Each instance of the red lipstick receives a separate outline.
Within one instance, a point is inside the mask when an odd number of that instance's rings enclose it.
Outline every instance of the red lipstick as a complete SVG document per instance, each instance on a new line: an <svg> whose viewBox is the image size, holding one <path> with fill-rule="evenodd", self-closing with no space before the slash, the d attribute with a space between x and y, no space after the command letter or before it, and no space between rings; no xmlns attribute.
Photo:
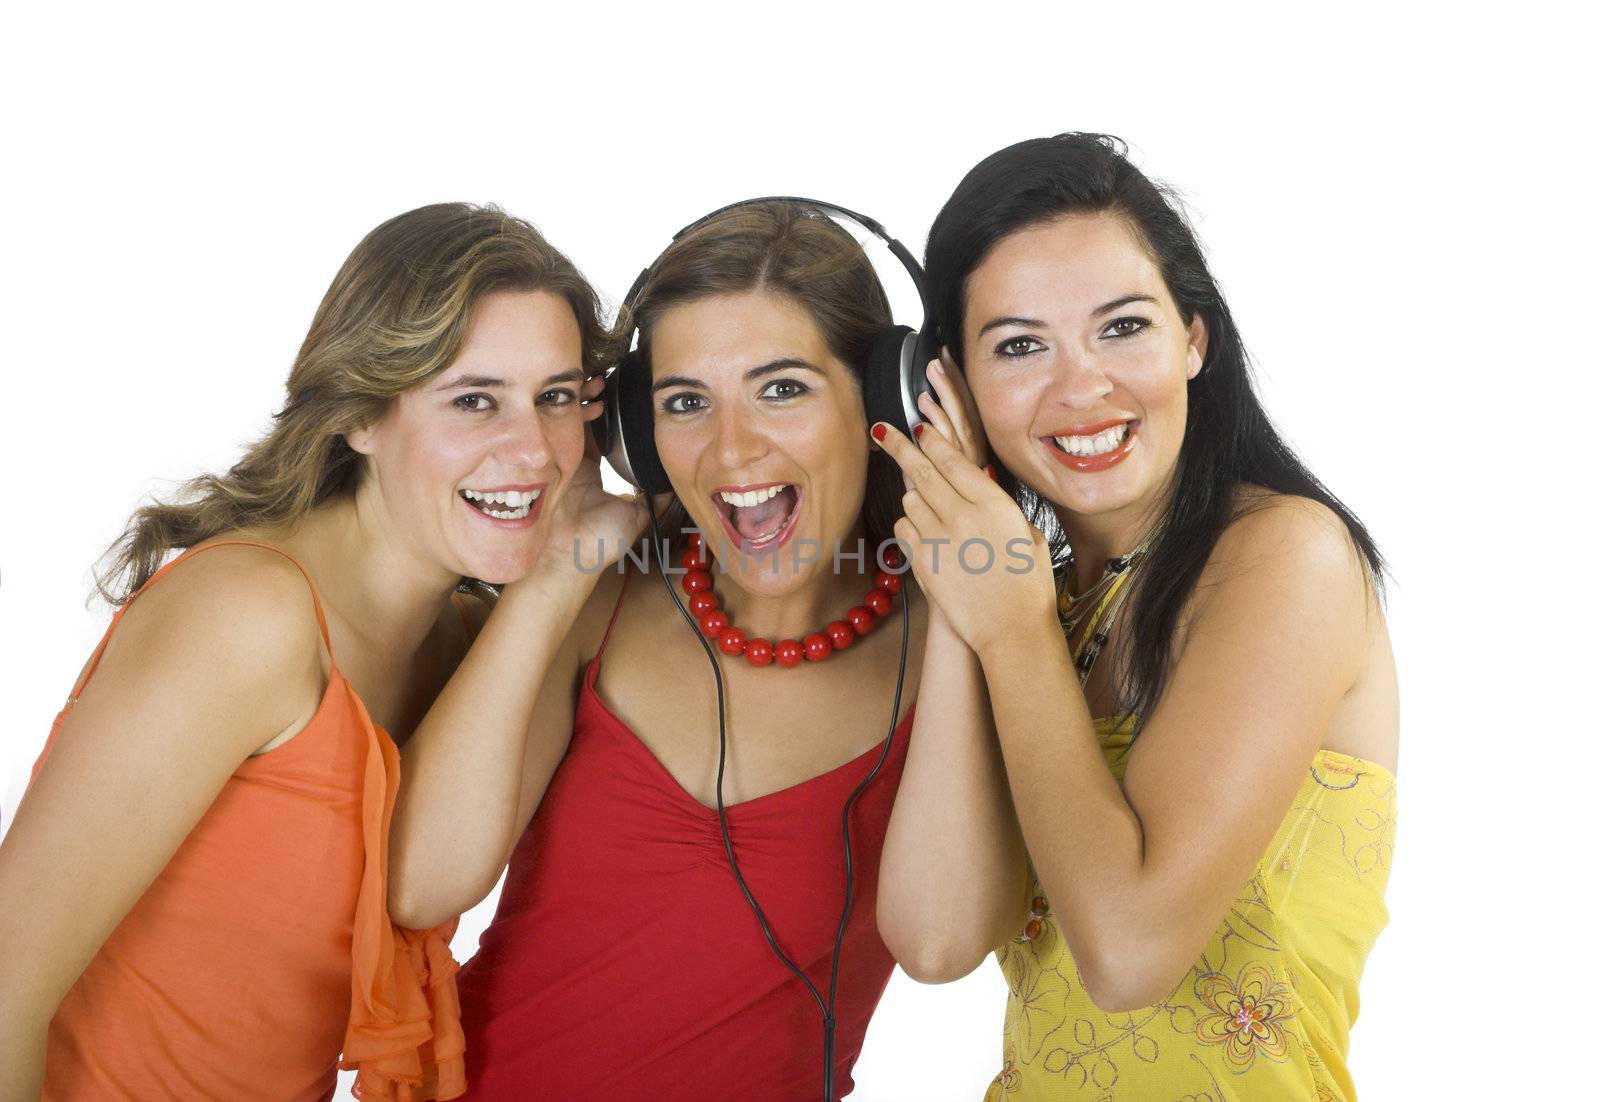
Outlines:
<svg viewBox="0 0 1600 1102"><path fill-rule="evenodd" d="M1043 443L1052 456L1070 469L1084 473L1094 473L1106 470L1124 460L1134 447L1137 436L1138 421L1126 419L1117 419L1087 425L1064 428L1042 438ZM1092 436L1123 424L1127 425L1127 431L1122 443L1110 451L1099 455L1074 455L1064 451L1056 445L1054 437L1081 436Z"/></svg>

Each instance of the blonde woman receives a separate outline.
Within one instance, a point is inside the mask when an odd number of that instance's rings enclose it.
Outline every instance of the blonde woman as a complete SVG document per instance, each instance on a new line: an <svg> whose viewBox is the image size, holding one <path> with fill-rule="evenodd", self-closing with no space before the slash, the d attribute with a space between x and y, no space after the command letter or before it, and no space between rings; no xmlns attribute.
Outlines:
<svg viewBox="0 0 1600 1102"><path fill-rule="evenodd" d="M363 1098L452 1097L465 1089L446 932L393 930L386 916L387 828L399 784L397 746L418 727L469 645L475 610L453 594L464 577L537 586L544 545L630 511L599 492L593 463L584 461L585 383L603 352L596 295L571 263L527 224L494 209L443 203L409 212L379 226L352 252L324 298L289 376L287 400L270 430L228 474L195 479L182 501L140 509L113 550L100 589L119 609L61 711L0 855L0 938L10 957L0 985L0 1097L49 1099L191 1097L328 1099L340 1058L361 1066Z"/></svg>

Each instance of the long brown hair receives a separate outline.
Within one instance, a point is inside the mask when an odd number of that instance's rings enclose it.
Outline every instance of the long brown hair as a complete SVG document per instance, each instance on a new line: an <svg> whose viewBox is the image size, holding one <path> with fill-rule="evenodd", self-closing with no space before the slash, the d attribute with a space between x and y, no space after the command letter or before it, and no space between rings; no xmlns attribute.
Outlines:
<svg viewBox="0 0 1600 1102"><path fill-rule="evenodd" d="M629 309L625 307L617 321L616 342L626 342L637 328L640 350L648 364L652 328L666 310L677 305L718 295L762 291L783 295L800 305L816 324L828 348L860 383L874 339L894 325L889 302L868 256L853 236L816 208L788 200L773 200L733 207L682 235L657 259ZM875 448L869 455L862 521L870 549L893 537L893 524L900 514L901 480L891 459ZM675 536L687 521L687 513L676 500L664 515L661 530Z"/></svg>
<svg viewBox="0 0 1600 1102"><path fill-rule="evenodd" d="M392 398L448 366L458 354L476 302L490 292L544 290L567 300L579 324L587 374L598 373L607 358L608 341L596 293L571 262L528 223L491 206L443 203L421 207L391 219L370 232L346 259L319 306L288 377L286 400L270 428L225 475L203 475L186 483L173 502L156 501L137 510L96 571L96 589L112 604L126 603L173 550L189 548L228 531L290 526L319 505L355 491L365 466L344 436L379 419Z"/></svg>

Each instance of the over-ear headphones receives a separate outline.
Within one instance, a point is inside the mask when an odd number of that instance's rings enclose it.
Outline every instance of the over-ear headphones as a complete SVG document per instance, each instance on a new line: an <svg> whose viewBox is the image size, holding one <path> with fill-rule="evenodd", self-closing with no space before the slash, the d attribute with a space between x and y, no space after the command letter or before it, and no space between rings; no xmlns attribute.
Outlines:
<svg viewBox="0 0 1600 1102"><path fill-rule="evenodd" d="M938 351L932 332L923 270L910 252L877 221L836 204L794 196L769 196L744 200L718 208L673 234L673 242L730 210L762 203L782 202L847 218L883 241L908 272L917 291L923 315L916 330L900 324L889 327L873 340L863 374L863 394L868 424L883 421L908 434L921 417L916 405L918 396L929 391L925 367ZM651 495L670 492L671 487L655 446L650 367L640 349L634 347L639 336L636 324L629 327L626 352L607 378L603 416L594 423L597 445L616 470L631 483ZM660 258L641 271L622 302L623 314L631 319L638 298Z"/></svg>

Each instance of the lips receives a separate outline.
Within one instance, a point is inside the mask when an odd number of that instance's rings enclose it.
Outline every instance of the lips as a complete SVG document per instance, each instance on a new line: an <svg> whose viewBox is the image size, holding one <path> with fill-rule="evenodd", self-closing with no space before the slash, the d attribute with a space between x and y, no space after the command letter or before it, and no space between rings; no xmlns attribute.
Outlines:
<svg viewBox="0 0 1600 1102"><path fill-rule="evenodd" d="M1041 438L1052 456L1070 469L1084 473L1096 473L1113 467L1128 456L1136 444L1139 422L1133 419L1116 419L1084 425L1067 427Z"/></svg>
<svg viewBox="0 0 1600 1102"><path fill-rule="evenodd" d="M723 486L712 492L710 496L728 536L746 554L761 554L781 546L792 534L799 515L800 489L793 483L774 482L762 484Z"/></svg>
<svg viewBox="0 0 1600 1102"><path fill-rule="evenodd" d="M537 520L544 501L544 485L529 484L478 489L466 487L458 492L457 497L479 520L513 530L531 527Z"/></svg>

